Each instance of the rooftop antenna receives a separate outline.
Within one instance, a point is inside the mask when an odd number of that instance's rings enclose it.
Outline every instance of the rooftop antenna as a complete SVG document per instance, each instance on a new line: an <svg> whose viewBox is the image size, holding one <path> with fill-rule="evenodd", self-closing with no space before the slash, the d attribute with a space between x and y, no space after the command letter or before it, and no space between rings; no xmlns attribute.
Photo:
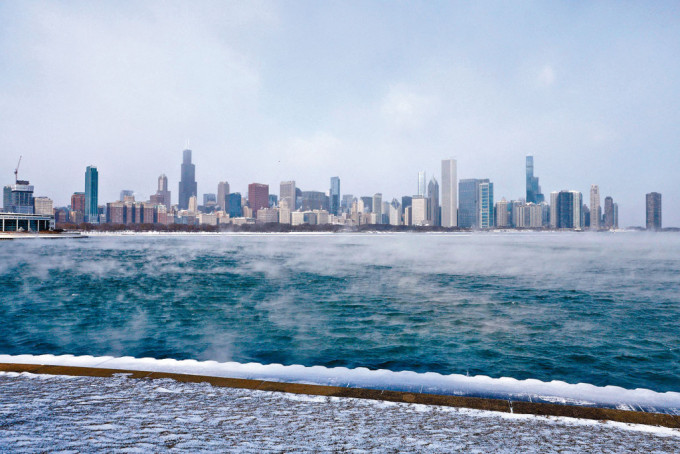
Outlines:
<svg viewBox="0 0 680 454"><path fill-rule="evenodd" d="M22 155L21 154L16 168L15 169L14 173L15 175L15 184L18 184L18 172L20 164L22 157Z"/></svg>

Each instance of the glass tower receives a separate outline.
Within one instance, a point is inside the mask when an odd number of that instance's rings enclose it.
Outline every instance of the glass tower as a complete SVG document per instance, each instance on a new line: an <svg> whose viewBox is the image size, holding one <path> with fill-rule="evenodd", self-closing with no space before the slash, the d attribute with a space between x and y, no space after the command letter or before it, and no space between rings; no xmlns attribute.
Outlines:
<svg viewBox="0 0 680 454"><path fill-rule="evenodd" d="M338 215L340 211L340 181L339 177L332 177L330 183L331 183L329 195L330 195L330 208L329 212L334 215Z"/></svg>
<svg viewBox="0 0 680 454"><path fill-rule="evenodd" d="M85 222L94 223L98 223L98 169L94 166L89 166L86 168L85 179L85 203L84 218Z"/></svg>
<svg viewBox="0 0 680 454"><path fill-rule="evenodd" d="M188 209L189 203L189 199L193 196L197 196L197 184L195 178L195 165L191 163L192 157L192 151L187 149L183 151L183 162L181 166L181 179L179 183L179 196L178 207L180 210L184 210Z"/></svg>
<svg viewBox="0 0 680 454"><path fill-rule="evenodd" d="M544 197L541 190L538 177L534 177L534 163L533 156L526 156L526 203L531 203L538 204L544 201Z"/></svg>

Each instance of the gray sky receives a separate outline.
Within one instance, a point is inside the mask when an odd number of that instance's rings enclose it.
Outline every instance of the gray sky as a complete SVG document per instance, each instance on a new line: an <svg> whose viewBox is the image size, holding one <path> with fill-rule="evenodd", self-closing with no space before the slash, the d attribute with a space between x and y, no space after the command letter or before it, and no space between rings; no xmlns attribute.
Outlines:
<svg viewBox="0 0 680 454"><path fill-rule="evenodd" d="M3 185L12 181L18 155L23 155L19 177L30 179L39 195L51 196L59 206L68 203L71 192L83 190L85 166L95 164L100 173L100 203L117 199L121 188L132 189L145 199L154 191L159 173L167 173L175 203L182 151L188 138L194 154L199 194L216 191L217 181L228 180L233 191L245 192L249 182L268 183L275 194L281 180L295 179L303 190L328 190L330 176L340 176L342 192L365 196L382 191L384 200L416 193L418 169L441 179L440 160L451 157L458 159L458 178L492 178L497 200L524 197L524 155L533 154L543 193L568 188L582 191L587 203L590 184L600 184L602 197L610 195L619 203L621 226L644 224L644 194L653 190L663 193L664 226L680 225L680 127L680 2L276 2L26 2L0 2L0 173Z"/></svg>

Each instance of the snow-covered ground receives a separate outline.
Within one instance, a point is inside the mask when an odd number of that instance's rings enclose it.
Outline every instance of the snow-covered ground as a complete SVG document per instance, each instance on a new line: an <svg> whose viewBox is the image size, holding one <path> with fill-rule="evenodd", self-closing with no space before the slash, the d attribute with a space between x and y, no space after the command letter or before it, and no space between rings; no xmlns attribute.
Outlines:
<svg viewBox="0 0 680 454"><path fill-rule="evenodd" d="M680 452L680 431L666 428L526 415L518 415L412 404L390 403L348 398L332 398L215 387L207 384L181 383L170 380L137 380L120 377L102 378L21 374L0 372L0 452L90 452L94 451L151 452L179 450L193 452L237 451L244 452L370 451L377 452Z"/></svg>

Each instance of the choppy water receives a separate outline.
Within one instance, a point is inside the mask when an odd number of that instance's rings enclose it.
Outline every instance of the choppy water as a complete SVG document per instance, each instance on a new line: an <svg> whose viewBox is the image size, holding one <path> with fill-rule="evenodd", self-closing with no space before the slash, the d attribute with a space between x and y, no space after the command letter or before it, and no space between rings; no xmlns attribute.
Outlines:
<svg viewBox="0 0 680 454"><path fill-rule="evenodd" d="M125 236L67 240L8 241L0 243L0 354L83 354L270 363L377 368L566 381L680 392L680 234L545 234L233 235Z"/></svg>

